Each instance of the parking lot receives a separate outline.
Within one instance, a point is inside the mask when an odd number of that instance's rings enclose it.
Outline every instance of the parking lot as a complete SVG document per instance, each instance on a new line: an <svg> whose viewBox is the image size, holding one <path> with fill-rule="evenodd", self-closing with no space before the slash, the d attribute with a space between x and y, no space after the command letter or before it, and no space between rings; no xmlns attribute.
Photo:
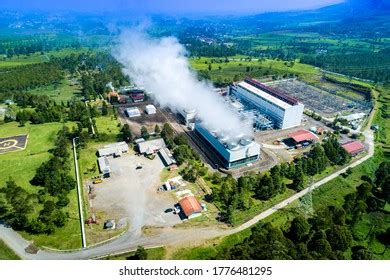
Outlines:
<svg viewBox="0 0 390 280"><path fill-rule="evenodd" d="M169 193L157 192L158 187L161 185L160 174L164 167L163 163L158 156L151 160L143 156L139 156L131 154L126 154L118 158L108 158L111 169L111 177L106 179L101 183L94 186L94 191L95 197L92 202L95 212L104 212L107 219L121 219L126 218L129 225L129 231L140 232L143 226L171 226L180 223L180 218L172 213L164 213L167 208L171 208L176 202ZM142 169L136 169L138 164L142 164Z"/></svg>

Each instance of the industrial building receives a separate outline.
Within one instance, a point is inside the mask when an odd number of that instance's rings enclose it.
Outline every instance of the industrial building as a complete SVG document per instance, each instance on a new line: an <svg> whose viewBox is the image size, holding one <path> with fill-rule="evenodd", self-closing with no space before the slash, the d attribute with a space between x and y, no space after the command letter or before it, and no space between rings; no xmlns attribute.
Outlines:
<svg viewBox="0 0 390 280"><path fill-rule="evenodd" d="M178 203L185 217L188 219L194 218L200 216L202 211L202 207L201 205L196 198L192 195L191 195L181 199Z"/></svg>
<svg viewBox="0 0 390 280"><path fill-rule="evenodd" d="M151 105L146 105L145 110L145 111L148 115L155 114L156 114L156 108L155 106L150 104Z"/></svg>
<svg viewBox="0 0 390 280"><path fill-rule="evenodd" d="M100 172L103 174L103 177L110 177L111 169L107 158L103 156L98 158L98 163Z"/></svg>
<svg viewBox="0 0 390 280"><path fill-rule="evenodd" d="M142 116L141 115L141 114L138 108L136 107L130 107L125 110L126 114L129 118L138 117Z"/></svg>
<svg viewBox="0 0 390 280"><path fill-rule="evenodd" d="M145 92L143 88L133 87L135 86L131 86L127 87L123 87L119 90L122 95L126 95L130 97L134 103L136 103L144 101L145 97Z"/></svg>
<svg viewBox="0 0 390 280"><path fill-rule="evenodd" d="M361 142L357 141L352 141L345 143L341 145L351 156L355 156L365 151L365 147L364 146Z"/></svg>
<svg viewBox="0 0 390 280"><path fill-rule="evenodd" d="M308 146L314 142L317 142L319 139L319 137L310 131L303 129L302 129L295 132L288 134L289 138L284 141L285 144L290 147L301 148L307 146Z"/></svg>
<svg viewBox="0 0 390 280"><path fill-rule="evenodd" d="M273 121L275 127L282 129L293 128L291 127L299 126L303 117L304 105L297 100L278 90L268 87L253 79L248 78L241 82L236 83L229 87L229 93L239 99L243 103L249 104L256 109L262 114Z"/></svg>
<svg viewBox="0 0 390 280"><path fill-rule="evenodd" d="M114 156L119 156L124 153L127 153L129 148L126 142L122 141L122 142L115 143L106 145L102 148L98 150L99 157Z"/></svg>
<svg viewBox="0 0 390 280"><path fill-rule="evenodd" d="M170 166L177 163L176 162L176 161L171 153L168 148L164 147L163 147L159 149L159 154L161 157L166 166Z"/></svg>
<svg viewBox="0 0 390 280"><path fill-rule="evenodd" d="M196 111L192 109L184 109L179 111L179 115L182 117L184 124L188 126L195 123L196 117Z"/></svg>
<svg viewBox="0 0 390 280"><path fill-rule="evenodd" d="M232 139L226 136L222 132L214 131L210 132L204 125L199 122L196 122L194 130L196 134L207 142L215 153L219 160L223 165L223 167L227 169L239 167L259 160L260 156L260 145L254 141L254 139L247 137L239 137Z"/></svg>
<svg viewBox="0 0 390 280"><path fill-rule="evenodd" d="M139 142L137 145L138 151L142 154L144 154L149 155L157 152L162 148L166 147L164 140L160 138L156 139L147 141Z"/></svg>

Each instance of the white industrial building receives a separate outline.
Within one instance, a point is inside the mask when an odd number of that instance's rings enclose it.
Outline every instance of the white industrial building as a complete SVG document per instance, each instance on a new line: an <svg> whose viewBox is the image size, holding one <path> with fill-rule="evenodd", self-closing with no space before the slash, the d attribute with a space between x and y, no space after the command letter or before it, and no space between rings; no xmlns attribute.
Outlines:
<svg viewBox="0 0 390 280"><path fill-rule="evenodd" d="M141 113L137 107L130 107L125 110L126 114L129 118L136 117L142 116L141 115Z"/></svg>
<svg viewBox="0 0 390 280"><path fill-rule="evenodd" d="M155 106L150 104L151 105L147 105L145 108L146 113L150 115L152 114L156 114L156 108Z"/></svg>
<svg viewBox="0 0 390 280"><path fill-rule="evenodd" d="M229 87L230 93L245 103L249 103L263 114L271 119L277 128L284 129L299 126L303 117L304 105L297 100L277 90L264 85L253 79L246 79Z"/></svg>
<svg viewBox="0 0 390 280"><path fill-rule="evenodd" d="M121 154L126 153L128 152L129 148L126 142L122 141L122 142L115 143L106 145L102 148L98 150L98 153L100 157L111 156L121 156Z"/></svg>
<svg viewBox="0 0 390 280"><path fill-rule="evenodd" d="M184 122L187 126L195 123L196 117L196 111L193 109L184 109L179 111L180 116L182 117Z"/></svg>
<svg viewBox="0 0 390 280"><path fill-rule="evenodd" d="M259 160L260 156L260 146L253 138L249 137L244 137L230 138L221 133L217 131L213 131L211 132L207 129L199 121L195 125L195 133L201 137L209 143L211 147L218 157L219 161L223 164L223 167L227 169L239 167Z"/></svg>
<svg viewBox="0 0 390 280"><path fill-rule="evenodd" d="M152 154L157 152L162 148L166 147L164 140L161 138L157 138L159 139L156 139L140 142L137 144L138 150L141 154L148 154L146 155Z"/></svg>
<svg viewBox="0 0 390 280"><path fill-rule="evenodd" d="M109 177L111 172L111 169L107 158L105 157L99 157L98 159L98 163L100 171L103 175L105 177Z"/></svg>

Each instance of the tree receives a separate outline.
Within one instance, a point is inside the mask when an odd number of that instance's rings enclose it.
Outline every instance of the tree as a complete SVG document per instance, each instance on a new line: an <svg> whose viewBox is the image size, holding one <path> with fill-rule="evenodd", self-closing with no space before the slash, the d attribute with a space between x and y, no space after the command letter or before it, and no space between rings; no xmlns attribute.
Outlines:
<svg viewBox="0 0 390 280"><path fill-rule="evenodd" d="M177 145L188 145L188 141L185 135L183 134L185 133L182 133L178 135L174 138L174 143Z"/></svg>
<svg viewBox="0 0 390 280"><path fill-rule="evenodd" d="M156 134L160 134L161 130L160 127L156 124L154 131Z"/></svg>
<svg viewBox="0 0 390 280"><path fill-rule="evenodd" d="M336 250L345 251L351 246L352 240L352 236L350 231L346 226L334 225L331 228L326 231L327 239L329 242L333 250Z"/></svg>
<svg viewBox="0 0 390 280"><path fill-rule="evenodd" d="M243 176L239 178L237 182L238 196L238 208L242 210L246 210L250 208L251 197L250 192L250 185L249 178Z"/></svg>
<svg viewBox="0 0 390 280"><path fill-rule="evenodd" d="M267 200L274 196L276 193L272 177L268 174L264 174L259 180L257 185L254 191L255 191L255 197L258 199L263 200Z"/></svg>
<svg viewBox="0 0 390 280"><path fill-rule="evenodd" d="M322 257L326 258L330 255L332 251L332 247L331 246L327 240L323 238L319 238L321 239L316 239L312 240L309 242L310 246L310 250L317 253ZM315 257L316 259L319 257Z"/></svg>
<svg viewBox="0 0 390 280"><path fill-rule="evenodd" d="M297 243L301 241L303 241L303 239L308 233L310 229L310 226L306 219L302 216L297 216L299 217L294 218L292 222L288 232L288 236L293 242Z"/></svg>
<svg viewBox="0 0 390 280"><path fill-rule="evenodd" d="M368 182L363 182L357 187L357 191L356 193L357 199L364 200L365 200L370 196L372 187Z"/></svg>
<svg viewBox="0 0 390 280"><path fill-rule="evenodd" d="M128 143L132 141L133 138L132 133L132 132L129 125L128 124L124 124L124 125L121 130L122 135L122 139Z"/></svg>
<svg viewBox="0 0 390 280"><path fill-rule="evenodd" d="M363 246L356 246L352 247L352 259L355 260L369 260L373 259L373 255L371 251L367 248Z"/></svg>
<svg viewBox="0 0 390 280"><path fill-rule="evenodd" d="M102 115L104 116L108 115L108 106L106 102L107 101L103 101L102 108Z"/></svg>
<svg viewBox="0 0 390 280"><path fill-rule="evenodd" d="M379 166L375 173L375 183L378 188L381 189L383 198L390 204L390 162L382 162Z"/></svg>
<svg viewBox="0 0 390 280"><path fill-rule="evenodd" d="M146 127L144 126L142 126L141 129L141 137L145 139L148 139L150 136L148 131Z"/></svg>
<svg viewBox="0 0 390 280"><path fill-rule="evenodd" d="M367 209L367 204L362 200L357 200L353 209L352 216L352 222L355 223L361 219L364 213L366 213Z"/></svg>
<svg viewBox="0 0 390 280"><path fill-rule="evenodd" d="M279 165L276 165L270 169L270 174L273 180L275 190L277 193L281 193L284 192L286 187L283 181L282 180L281 169Z"/></svg>
<svg viewBox="0 0 390 280"><path fill-rule="evenodd" d="M293 181L291 185L291 188L297 191L299 191L303 189L304 187L304 174L301 166L299 165L297 165L295 169L295 174L293 178Z"/></svg>
<svg viewBox="0 0 390 280"><path fill-rule="evenodd" d="M139 246L136 251L134 255L134 258L131 259L140 260L146 260L147 258L147 251L143 248L145 247Z"/></svg>

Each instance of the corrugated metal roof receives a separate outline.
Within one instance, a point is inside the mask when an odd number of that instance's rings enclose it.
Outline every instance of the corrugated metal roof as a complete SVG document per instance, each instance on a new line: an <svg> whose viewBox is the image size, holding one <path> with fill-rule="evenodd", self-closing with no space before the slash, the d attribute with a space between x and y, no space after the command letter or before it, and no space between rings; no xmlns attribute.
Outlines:
<svg viewBox="0 0 390 280"><path fill-rule="evenodd" d="M108 161L106 157L100 157L99 159L98 157L98 162L100 171L103 173L110 172L110 166Z"/></svg>
<svg viewBox="0 0 390 280"><path fill-rule="evenodd" d="M187 217L191 216L192 214L199 213L202 211L202 208L200 204L194 196L187 196L179 201L179 204L184 213Z"/></svg>
<svg viewBox="0 0 390 280"><path fill-rule="evenodd" d="M139 152L143 154L144 153L150 153L159 149L165 147L165 143L163 139L159 138L160 139L157 139L141 142L137 144L138 146Z"/></svg>
<svg viewBox="0 0 390 280"><path fill-rule="evenodd" d="M345 143L341 145L348 153L353 154L361 152L366 148L364 146L361 142L357 141L352 141Z"/></svg>
<svg viewBox="0 0 390 280"><path fill-rule="evenodd" d="M311 140L317 140L319 139L316 135L309 131L302 129L297 131L293 133L291 133L287 136L291 138L295 141L298 142L299 142Z"/></svg>

